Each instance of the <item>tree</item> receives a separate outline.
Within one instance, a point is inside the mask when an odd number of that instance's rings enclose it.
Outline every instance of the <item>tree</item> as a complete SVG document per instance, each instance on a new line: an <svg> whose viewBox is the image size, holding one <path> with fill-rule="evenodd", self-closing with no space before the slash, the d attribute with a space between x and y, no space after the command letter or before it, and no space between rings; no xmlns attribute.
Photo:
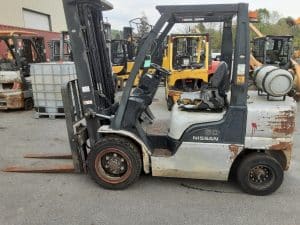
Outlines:
<svg viewBox="0 0 300 225"><path fill-rule="evenodd" d="M269 23L274 24L275 24L280 20L282 16L276 11L271 11L269 14Z"/></svg>
<svg viewBox="0 0 300 225"><path fill-rule="evenodd" d="M138 36L142 37L150 31L151 26L149 24L148 19L145 13L143 11L142 17L140 19L140 24L138 24Z"/></svg>
<svg viewBox="0 0 300 225"><path fill-rule="evenodd" d="M267 24L269 23L270 16L270 12L265 8L261 8L257 10L258 12L258 18L260 22L260 23Z"/></svg>
<svg viewBox="0 0 300 225"><path fill-rule="evenodd" d="M111 31L112 35L112 39L121 39L122 33L123 32L118 30L112 29Z"/></svg>

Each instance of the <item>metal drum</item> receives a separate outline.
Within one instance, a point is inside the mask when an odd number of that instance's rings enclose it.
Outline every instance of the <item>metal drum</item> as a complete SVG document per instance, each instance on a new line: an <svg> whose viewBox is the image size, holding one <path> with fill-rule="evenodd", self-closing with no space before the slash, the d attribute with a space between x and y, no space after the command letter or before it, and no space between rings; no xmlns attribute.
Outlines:
<svg viewBox="0 0 300 225"><path fill-rule="evenodd" d="M256 84L259 90L261 90L272 96L277 97L285 96L285 95L289 93L293 86L293 76L289 71L273 66L268 66L262 66L257 68L254 72L254 76Z"/></svg>

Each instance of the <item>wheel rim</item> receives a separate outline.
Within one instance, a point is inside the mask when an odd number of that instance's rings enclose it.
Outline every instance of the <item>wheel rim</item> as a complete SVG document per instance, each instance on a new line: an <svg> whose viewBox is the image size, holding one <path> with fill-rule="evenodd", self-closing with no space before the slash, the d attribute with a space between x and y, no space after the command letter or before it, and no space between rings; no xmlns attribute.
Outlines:
<svg viewBox="0 0 300 225"><path fill-rule="evenodd" d="M123 182L129 177L132 171L132 166L131 161L127 155L123 152L116 148L109 148L102 150L97 156L95 162L95 169L98 176L103 180L108 183L115 184Z"/></svg>
<svg viewBox="0 0 300 225"><path fill-rule="evenodd" d="M265 189L269 187L274 183L275 179L275 173L274 169L267 165L256 165L250 169L248 175L248 179L249 183L257 189Z"/></svg>

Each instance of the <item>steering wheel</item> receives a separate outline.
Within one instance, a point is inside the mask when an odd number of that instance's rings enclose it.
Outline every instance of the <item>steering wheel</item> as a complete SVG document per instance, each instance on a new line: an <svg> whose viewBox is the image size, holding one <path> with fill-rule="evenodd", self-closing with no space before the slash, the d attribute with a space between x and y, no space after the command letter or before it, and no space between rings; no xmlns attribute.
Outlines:
<svg viewBox="0 0 300 225"><path fill-rule="evenodd" d="M170 71L164 68L157 64L153 63L151 63L151 67L157 70L163 74L168 75L172 74L171 73Z"/></svg>

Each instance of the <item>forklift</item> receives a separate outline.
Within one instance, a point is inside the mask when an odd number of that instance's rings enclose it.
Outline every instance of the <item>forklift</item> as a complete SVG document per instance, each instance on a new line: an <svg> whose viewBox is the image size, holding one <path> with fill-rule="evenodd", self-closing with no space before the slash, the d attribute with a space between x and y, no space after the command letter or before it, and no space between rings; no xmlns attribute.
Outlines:
<svg viewBox="0 0 300 225"><path fill-rule="evenodd" d="M68 37L68 33L67 31L63 31L62 30L60 39L54 39L49 41L48 45L51 51L49 52L51 53L50 60L51 62L66 61L73 61L72 54L72 52L69 39ZM63 46L62 48L60 47Z"/></svg>
<svg viewBox="0 0 300 225"><path fill-rule="evenodd" d="M115 39L111 40L111 53L112 69L117 81L116 83L117 85L117 89L121 91L124 88L126 80L128 79L129 75L134 63L134 61L136 54L136 45L133 39L133 28L131 27L124 27L123 30L123 38L121 39ZM137 78L136 83L138 83L138 79Z"/></svg>
<svg viewBox="0 0 300 225"><path fill-rule="evenodd" d="M143 18L134 18L129 21L130 27L123 27L123 39L113 39L111 42L111 58L113 66L112 68L115 76L117 85L116 89L119 91L123 90L128 79L131 71L133 67L135 58L139 50L139 46L143 43L145 36L147 35L146 30L152 28L152 26L141 19ZM134 86L137 86L140 78L143 73L143 69L142 67L138 75L135 80ZM134 31L135 29L138 33L135 34Z"/></svg>
<svg viewBox="0 0 300 225"><path fill-rule="evenodd" d="M260 62L263 64L273 65L287 70L291 67L290 62L292 58L293 50L293 36L283 36L265 35L267 36L255 38L253 41L253 46L252 53L255 58Z"/></svg>
<svg viewBox="0 0 300 225"><path fill-rule="evenodd" d="M34 105L30 79L30 63L34 63L45 62L46 60L44 41L44 37L39 37L36 33L16 30L0 31L0 47L4 52L1 53L0 64L0 110L19 109L31 110Z"/></svg>
<svg viewBox="0 0 300 225"><path fill-rule="evenodd" d="M265 96L260 95L255 91L248 91L249 61L250 54L249 35L248 4L174 5L156 7L161 16L141 46L120 101L116 101L113 85L111 65L108 53L105 49L105 40L103 28L102 5L100 1L88 0L63 0L78 79L71 82L62 90L68 131L72 154L73 164L52 168L31 169L12 167L5 170L11 172L77 172L88 173L101 187L109 189L125 189L137 181L142 172L153 176L219 180L236 179L245 192L256 195L268 195L277 190L283 182L284 170L288 169L290 164L295 124L296 105L293 99L288 97L283 101L268 101ZM180 108L176 103L172 109L170 120L164 128L154 129L157 124L162 125L161 121L155 119L151 109L152 102L162 78L169 76L170 71L150 61L152 56L147 54L155 42L159 47L174 25L180 23L197 23L200 22L223 22L221 62L206 88L198 92L209 104L200 110L188 110ZM138 87L133 88L134 81L142 65L154 73L146 72L139 81ZM214 102L227 99L229 103L217 106L223 110L214 110ZM233 32L233 20L237 21L236 32Z"/></svg>
<svg viewBox="0 0 300 225"><path fill-rule="evenodd" d="M168 110L171 110L173 106L178 100L182 92L188 92L200 90L202 83L208 83L209 77L213 74L219 63L216 61L212 61L208 58L210 57L209 34L172 34L167 37L167 47L165 48L162 66L170 71L171 75L166 78L166 88L165 90Z"/></svg>

